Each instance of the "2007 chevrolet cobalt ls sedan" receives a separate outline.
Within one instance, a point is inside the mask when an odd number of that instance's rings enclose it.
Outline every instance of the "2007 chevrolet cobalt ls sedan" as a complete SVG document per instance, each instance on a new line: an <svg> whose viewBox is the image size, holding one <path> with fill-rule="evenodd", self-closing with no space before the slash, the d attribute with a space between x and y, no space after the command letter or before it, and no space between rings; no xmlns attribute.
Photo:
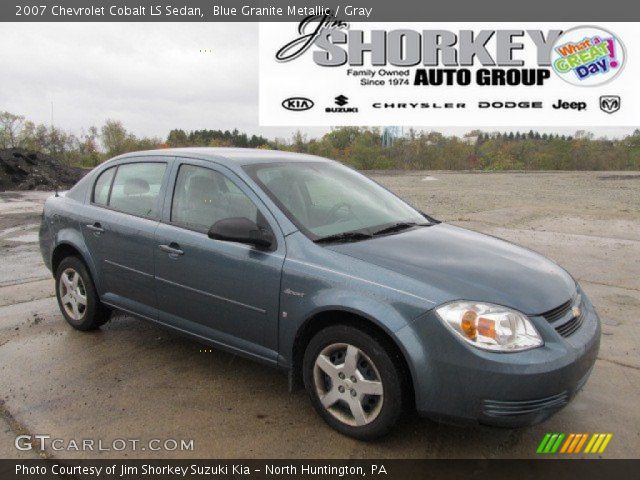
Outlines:
<svg viewBox="0 0 640 480"><path fill-rule="evenodd" d="M288 372L291 388L304 384L319 415L335 429L356 438L370 439L388 432L404 410L414 407L423 415L446 421L515 426L543 421L566 404L585 383L595 361L600 341L600 322L594 308L575 280L562 268L539 254L498 239L439 222L419 211L363 175L333 161L314 156L275 151L241 149L187 148L133 153L117 157L97 167L69 191L46 201L39 240L45 262L55 276L58 301L65 319L77 330L95 329L108 320L110 309L118 309L163 325L205 343L259 360Z"/></svg>

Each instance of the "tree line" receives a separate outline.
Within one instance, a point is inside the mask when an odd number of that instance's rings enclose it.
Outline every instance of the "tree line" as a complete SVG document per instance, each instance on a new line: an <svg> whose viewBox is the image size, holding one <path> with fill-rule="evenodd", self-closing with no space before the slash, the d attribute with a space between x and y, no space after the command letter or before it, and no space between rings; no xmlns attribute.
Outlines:
<svg viewBox="0 0 640 480"><path fill-rule="evenodd" d="M390 139L379 128L351 127L334 128L320 138L310 138L298 131L289 139L268 139L262 136L251 135L235 130L171 130L165 139L157 137L140 137L127 130L120 121L108 120L100 127L90 127L76 135L51 126L31 122L24 117L7 112L0 112L0 149L18 148L45 153L69 165L91 167L109 158L126 152L159 148L202 146L278 149L313 154L336 159L359 169L448 170L640 170L640 129L636 129L632 134L618 139L597 138L590 132L579 130L570 136L541 133L535 131L502 133L473 130L462 136L446 135L439 132L410 129L407 133Z"/></svg>

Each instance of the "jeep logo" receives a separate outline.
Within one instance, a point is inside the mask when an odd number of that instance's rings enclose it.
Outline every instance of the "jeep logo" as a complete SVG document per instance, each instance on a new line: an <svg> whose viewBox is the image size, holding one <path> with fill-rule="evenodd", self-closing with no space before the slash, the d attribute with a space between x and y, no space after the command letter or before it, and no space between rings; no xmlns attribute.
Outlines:
<svg viewBox="0 0 640 480"><path fill-rule="evenodd" d="M303 97L292 97L284 100L282 103L283 108L292 111L303 111L311 109L314 105L313 101L307 98Z"/></svg>
<svg viewBox="0 0 640 480"><path fill-rule="evenodd" d="M572 102L561 100L563 99L558 99L558 101L554 104L552 106L553 109L563 109L568 110L568 109L580 111L588 109L586 102L570 101Z"/></svg>

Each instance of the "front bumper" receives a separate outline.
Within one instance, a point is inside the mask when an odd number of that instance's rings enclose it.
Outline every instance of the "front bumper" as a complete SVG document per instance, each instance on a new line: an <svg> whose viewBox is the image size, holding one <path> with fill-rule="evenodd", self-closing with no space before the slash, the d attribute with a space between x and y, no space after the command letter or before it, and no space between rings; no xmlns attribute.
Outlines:
<svg viewBox="0 0 640 480"><path fill-rule="evenodd" d="M416 396L416 406L419 413L434 419L456 423L477 423L508 427L530 425L543 421L565 406L586 383L596 359L600 341L600 321L590 301L583 293L583 317L580 327L564 338L545 317L530 317L546 343L541 347L519 353L495 353L481 350L465 343L452 335L437 317L435 312L431 311L397 333L410 361Z"/></svg>

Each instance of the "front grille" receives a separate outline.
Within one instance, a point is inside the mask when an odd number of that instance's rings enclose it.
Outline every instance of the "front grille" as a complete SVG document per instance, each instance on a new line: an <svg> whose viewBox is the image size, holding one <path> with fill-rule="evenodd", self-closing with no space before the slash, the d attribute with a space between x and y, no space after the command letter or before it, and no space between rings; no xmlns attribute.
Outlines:
<svg viewBox="0 0 640 480"><path fill-rule="evenodd" d="M566 322L561 325L555 327L556 331L563 337L567 337L574 333L582 324L584 320L584 313L581 311L580 315L576 317L572 317L569 321Z"/></svg>
<svg viewBox="0 0 640 480"><path fill-rule="evenodd" d="M558 307L557 307L541 315L546 318L549 323L553 323L558 320L565 316L570 310L572 306L573 300L569 300Z"/></svg>
<svg viewBox="0 0 640 480"><path fill-rule="evenodd" d="M577 295L576 297L549 311L541 315L555 328L555 329L561 336L566 337L570 336L578 330L584 321L584 306L580 295ZM580 310L580 314L574 317L572 307L578 306Z"/></svg>
<svg viewBox="0 0 640 480"><path fill-rule="evenodd" d="M560 409L569 402L569 392L565 391L559 394L539 399L523 401L509 401L487 400L483 400L483 411L485 415L495 417L515 416L531 414L552 409Z"/></svg>

